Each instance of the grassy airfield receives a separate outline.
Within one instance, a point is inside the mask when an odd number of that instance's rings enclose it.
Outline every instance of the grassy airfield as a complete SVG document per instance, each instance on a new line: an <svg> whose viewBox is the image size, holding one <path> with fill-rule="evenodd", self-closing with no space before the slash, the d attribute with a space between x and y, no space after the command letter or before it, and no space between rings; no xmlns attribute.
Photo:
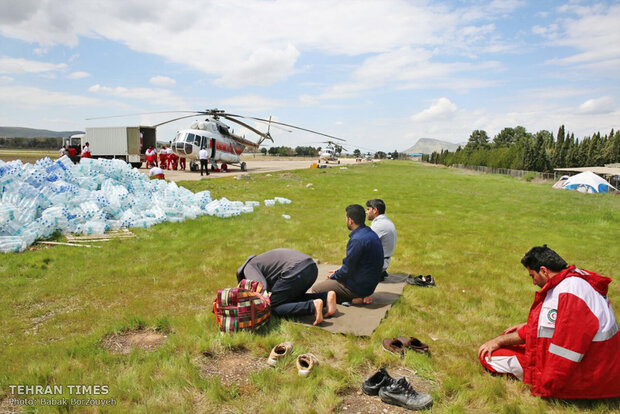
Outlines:
<svg viewBox="0 0 620 414"><path fill-rule="evenodd" d="M551 189L551 184L535 184L504 176L478 174L402 161L288 172L258 175L239 180L229 178L178 183L194 191L210 190L213 196L245 201L281 196L293 200L293 204L258 208L254 213L228 219L207 218L134 230L138 238L101 243L102 249L42 245L21 254L0 255L0 411L7 406L10 385L98 384L107 385L110 393L91 398L114 398L117 405L101 409L106 412L342 412L346 398L356 398L362 381L382 365L391 372L406 367L413 382L434 396L433 412L610 412L620 409L619 400L580 403L542 400L531 396L524 384L484 373L477 360L478 346L512 324L525 321L536 289L519 259L532 246L546 243L571 263L617 280L620 255L620 196L583 194ZM220 335L210 307L218 289L235 285L235 270L248 255L279 247L295 248L327 263L340 263L348 238L343 209L350 203L363 203L370 198L383 198L398 232L398 243L390 271L434 275L437 288L407 287L371 338L337 335L275 317L256 334ZM266 358L273 346L285 340L294 341L294 352L275 368L253 370L247 383L229 386L206 374L201 364L205 357L215 360L242 351L250 358ZM135 350L127 355L111 353L104 345L111 334L150 327L167 336L161 346L150 352ZM381 349L382 338L413 335L431 346L432 357L409 353L402 359ZM305 352L315 353L322 363L307 379L297 376L294 357ZM620 280L613 281L608 296L620 317ZM59 408L38 406L23 411L56 412ZM95 412L95 408L63 407L67 410Z"/></svg>

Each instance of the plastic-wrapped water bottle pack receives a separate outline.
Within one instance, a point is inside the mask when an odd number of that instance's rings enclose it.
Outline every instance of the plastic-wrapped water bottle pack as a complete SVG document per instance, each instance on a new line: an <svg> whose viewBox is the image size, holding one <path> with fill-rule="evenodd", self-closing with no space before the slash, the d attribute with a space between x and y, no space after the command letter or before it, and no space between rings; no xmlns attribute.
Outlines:
<svg viewBox="0 0 620 414"><path fill-rule="evenodd" d="M8 162L0 161L0 252L21 252L38 239L48 238L55 232L83 234L102 234L109 230L116 230L122 227L147 227L164 222L178 222L207 214L222 218L226 218L252 212L261 204L257 201L231 201L224 197L213 201L209 191L193 192L172 182L161 180L151 180L145 175L121 160L83 158L76 166L65 156L55 161L47 157L39 160L35 164L23 163L19 160ZM265 201L265 205L287 204L292 201L279 197Z"/></svg>

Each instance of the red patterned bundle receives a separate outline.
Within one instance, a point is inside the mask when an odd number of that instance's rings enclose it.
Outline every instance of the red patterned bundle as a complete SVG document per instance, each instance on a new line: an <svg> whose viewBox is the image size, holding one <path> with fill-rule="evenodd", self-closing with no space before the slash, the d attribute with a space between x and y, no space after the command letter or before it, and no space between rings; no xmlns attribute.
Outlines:
<svg viewBox="0 0 620 414"><path fill-rule="evenodd" d="M221 331L226 332L235 332L241 330L249 330L253 331L267 322L269 319L271 312L269 299L262 284L257 281L243 279L236 288L228 288L219 290L216 298L213 304L213 312Z"/></svg>

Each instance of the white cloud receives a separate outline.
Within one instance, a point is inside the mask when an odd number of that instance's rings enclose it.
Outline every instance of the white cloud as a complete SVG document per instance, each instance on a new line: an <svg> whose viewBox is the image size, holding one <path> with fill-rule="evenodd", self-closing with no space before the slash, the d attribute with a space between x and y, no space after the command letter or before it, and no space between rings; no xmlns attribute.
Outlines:
<svg viewBox="0 0 620 414"><path fill-rule="evenodd" d="M567 57L549 59L546 63L553 65L567 65L587 68L606 72L615 77L620 76L620 31L617 26L620 19L620 4L608 6L597 4L592 6L568 5L558 8L561 12L577 14L577 18L567 18L557 19L559 28L551 27L548 31L535 25L534 32L546 37L555 45L571 47L580 51Z"/></svg>
<svg viewBox="0 0 620 414"><path fill-rule="evenodd" d="M175 108L185 107L186 105L184 100L166 89L142 88L128 88L120 86L112 87L103 86L99 84L96 84L88 88L89 92L110 96L128 99L140 100L159 105Z"/></svg>
<svg viewBox="0 0 620 414"><path fill-rule="evenodd" d="M4 102L13 105L19 105L33 107L40 107L48 105L58 107L79 107L89 105L96 105L102 103L98 99L72 94L47 90L26 86L0 86L0 102Z"/></svg>
<svg viewBox="0 0 620 414"><path fill-rule="evenodd" d="M149 83L156 86L173 86L176 84L176 80L172 78L165 76L155 76L150 78Z"/></svg>
<svg viewBox="0 0 620 414"><path fill-rule="evenodd" d="M237 109L245 111L262 112L269 111L279 107L285 106L287 103L281 100L268 98L256 95L245 95L243 96L239 96L221 99L219 102L230 110Z"/></svg>
<svg viewBox="0 0 620 414"><path fill-rule="evenodd" d="M586 101L579 106L579 111L584 114L607 114L615 111L615 104L613 98L606 96L600 98L594 99L590 99Z"/></svg>
<svg viewBox="0 0 620 414"><path fill-rule="evenodd" d="M442 97L437 100L428 108L416 114L411 117L414 121L425 122L439 120L443 120L450 119L457 112L457 108L455 104L451 102L448 98Z"/></svg>
<svg viewBox="0 0 620 414"><path fill-rule="evenodd" d="M24 73L41 73L55 71L65 69L67 65L63 63L59 64L16 58L4 57L0 59L0 73L15 73L19 74Z"/></svg>
<svg viewBox="0 0 620 414"><path fill-rule="evenodd" d="M362 3L356 0L317 0L312 2L297 0L267 2L254 0L222 2L214 1L205 6L204 2L180 0L112 0L94 3L75 0L59 2L4 2L0 4L0 13L12 17L1 20L0 34L38 44L42 47L60 44L74 47L81 37L100 37L121 43L138 52L159 55L170 61L187 65L214 77L216 85L235 88L246 85L269 85L288 78L295 73L301 52L317 52L329 55L359 56L406 48L413 50L446 47L471 54L483 40L495 37L496 29L493 23L477 25L475 19L489 19L509 13L524 3L514 0L496 0L488 4L463 7L399 0L369 0ZM494 38L494 51L507 47Z"/></svg>
<svg viewBox="0 0 620 414"><path fill-rule="evenodd" d="M47 53L48 51L48 49L46 48L36 48L33 50L33 54L40 56L41 56Z"/></svg>
<svg viewBox="0 0 620 414"><path fill-rule="evenodd" d="M91 73L80 71L76 71L78 72L73 72L67 76L70 79L80 79L92 76L89 74Z"/></svg>
<svg viewBox="0 0 620 414"><path fill-rule="evenodd" d="M10 77L11 76L0 75L0 83L9 83L14 81L14 78Z"/></svg>

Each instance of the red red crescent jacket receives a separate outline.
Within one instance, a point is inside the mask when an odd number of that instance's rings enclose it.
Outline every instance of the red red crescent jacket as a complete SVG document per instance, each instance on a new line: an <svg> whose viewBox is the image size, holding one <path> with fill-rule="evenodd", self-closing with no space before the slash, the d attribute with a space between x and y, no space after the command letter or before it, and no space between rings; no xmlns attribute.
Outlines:
<svg viewBox="0 0 620 414"><path fill-rule="evenodd" d="M616 320L610 302L606 296L611 279L571 266L550 279L542 289L536 293L534 302L530 310L527 324L518 331L519 336L526 341L526 364L524 368L524 383L532 385L532 394L546 397L569 399L586 399L620 397L620 337Z"/></svg>

